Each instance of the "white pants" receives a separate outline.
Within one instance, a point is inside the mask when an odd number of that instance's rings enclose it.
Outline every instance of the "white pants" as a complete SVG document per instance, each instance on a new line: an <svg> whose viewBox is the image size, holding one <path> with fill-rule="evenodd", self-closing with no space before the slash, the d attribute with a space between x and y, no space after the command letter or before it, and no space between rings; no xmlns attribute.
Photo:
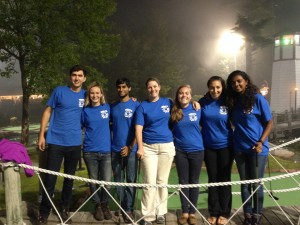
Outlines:
<svg viewBox="0 0 300 225"><path fill-rule="evenodd" d="M142 166L144 177L144 183L151 184L168 184L168 180L171 167L175 153L175 148L173 142L168 143L156 144L143 144L144 148L144 157L142 161ZM153 221L156 219L156 215L163 215L167 213L167 202L168 192L167 188L143 188L143 192L141 206L141 212L146 221ZM160 206L155 209L155 205L156 207L159 203L163 202Z"/></svg>

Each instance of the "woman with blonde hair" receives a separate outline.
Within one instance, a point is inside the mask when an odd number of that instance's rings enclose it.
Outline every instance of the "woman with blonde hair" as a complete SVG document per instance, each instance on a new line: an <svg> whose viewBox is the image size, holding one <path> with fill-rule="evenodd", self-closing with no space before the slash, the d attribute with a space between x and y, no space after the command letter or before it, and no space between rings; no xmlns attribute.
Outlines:
<svg viewBox="0 0 300 225"><path fill-rule="evenodd" d="M175 103L171 111L171 120L173 128L174 141L176 152L175 158L177 171L179 179L179 184L199 184L199 178L204 157L204 148L200 128L201 110L195 110L191 102L192 96L192 91L190 85L182 85L177 89ZM195 216L199 193L199 188L183 188L182 191L185 194L180 193L180 197L182 208L182 216L178 219L178 223L181 225L188 223L191 225L198 223Z"/></svg>
<svg viewBox="0 0 300 225"><path fill-rule="evenodd" d="M82 126L84 130L83 157L88 170L89 178L102 181L111 181L112 172L111 171L111 140L109 123L110 115L110 106L105 102L105 98L103 90L101 86L98 82L93 82L88 86L87 95L85 101L85 106L82 113ZM111 219L112 217L111 213L108 207L108 203L109 197L106 191L102 188L97 193L93 195L92 199L95 204L95 209L94 216L96 220ZM94 193L99 186L90 182L90 187L91 193Z"/></svg>

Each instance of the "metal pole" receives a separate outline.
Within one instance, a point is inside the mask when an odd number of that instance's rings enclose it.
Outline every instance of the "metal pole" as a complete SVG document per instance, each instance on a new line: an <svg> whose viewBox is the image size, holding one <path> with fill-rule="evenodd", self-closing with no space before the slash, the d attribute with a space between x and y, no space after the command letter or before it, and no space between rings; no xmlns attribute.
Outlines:
<svg viewBox="0 0 300 225"><path fill-rule="evenodd" d="M235 48L234 53L234 70L238 69L237 68L237 51Z"/></svg>
<svg viewBox="0 0 300 225"><path fill-rule="evenodd" d="M290 107L288 108L290 108L290 112L292 112L292 92L290 90L290 105L289 103Z"/></svg>
<svg viewBox="0 0 300 225"><path fill-rule="evenodd" d="M295 88L295 114L297 111L297 88Z"/></svg>

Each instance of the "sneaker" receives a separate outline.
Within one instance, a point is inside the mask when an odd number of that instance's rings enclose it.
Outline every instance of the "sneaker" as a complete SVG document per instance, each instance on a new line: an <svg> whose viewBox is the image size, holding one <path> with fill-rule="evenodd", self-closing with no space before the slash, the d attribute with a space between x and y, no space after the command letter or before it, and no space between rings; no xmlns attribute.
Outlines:
<svg viewBox="0 0 300 225"><path fill-rule="evenodd" d="M94 218L99 221L102 221L104 218L103 212L102 211L101 206L100 204L96 204L95 207Z"/></svg>
<svg viewBox="0 0 300 225"><path fill-rule="evenodd" d="M141 225L152 225L152 222L150 221L142 220Z"/></svg>
<svg viewBox="0 0 300 225"><path fill-rule="evenodd" d="M104 217L105 220L109 220L112 219L112 215L109 208L107 203L105 202L106 203L101 203L101 207Z"/></svg>
<svg viewBox="0 0 300 225"><path fill-rule="evenodd" d="M156 219L156 223L159 224L164 224L165 223L165 219L164 215L158 215Z"/></svg>
<svg viewBox="0 0 300 225"><path fill-rule="evenodd" d="M121 214L123 215L123 219L126 224L131 224L132 222L133 221L134 221L133 213L131 212L126 212L128 216L124 215L126 214Z"/></svg>
<svg viewBox="0 0 300 225"><path fill-rule="evenodd" d="M40 215L38 218L38 225L46 225L47 223L47 218L43 217L45 216Z"/></svg>

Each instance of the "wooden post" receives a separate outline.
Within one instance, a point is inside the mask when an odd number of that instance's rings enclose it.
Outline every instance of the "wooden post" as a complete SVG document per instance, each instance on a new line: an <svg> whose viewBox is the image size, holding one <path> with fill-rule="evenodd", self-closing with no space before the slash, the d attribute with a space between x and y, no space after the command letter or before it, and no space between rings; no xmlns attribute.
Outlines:
<svg viewBox="0 0 300 225"><path fill-rule="evenodd" d="M7 225L23 225L22 209L21 192L20 170L21 169L17 166L10 166L2 168L4 169L5 196L6 212L6 217Z"/></svg>

